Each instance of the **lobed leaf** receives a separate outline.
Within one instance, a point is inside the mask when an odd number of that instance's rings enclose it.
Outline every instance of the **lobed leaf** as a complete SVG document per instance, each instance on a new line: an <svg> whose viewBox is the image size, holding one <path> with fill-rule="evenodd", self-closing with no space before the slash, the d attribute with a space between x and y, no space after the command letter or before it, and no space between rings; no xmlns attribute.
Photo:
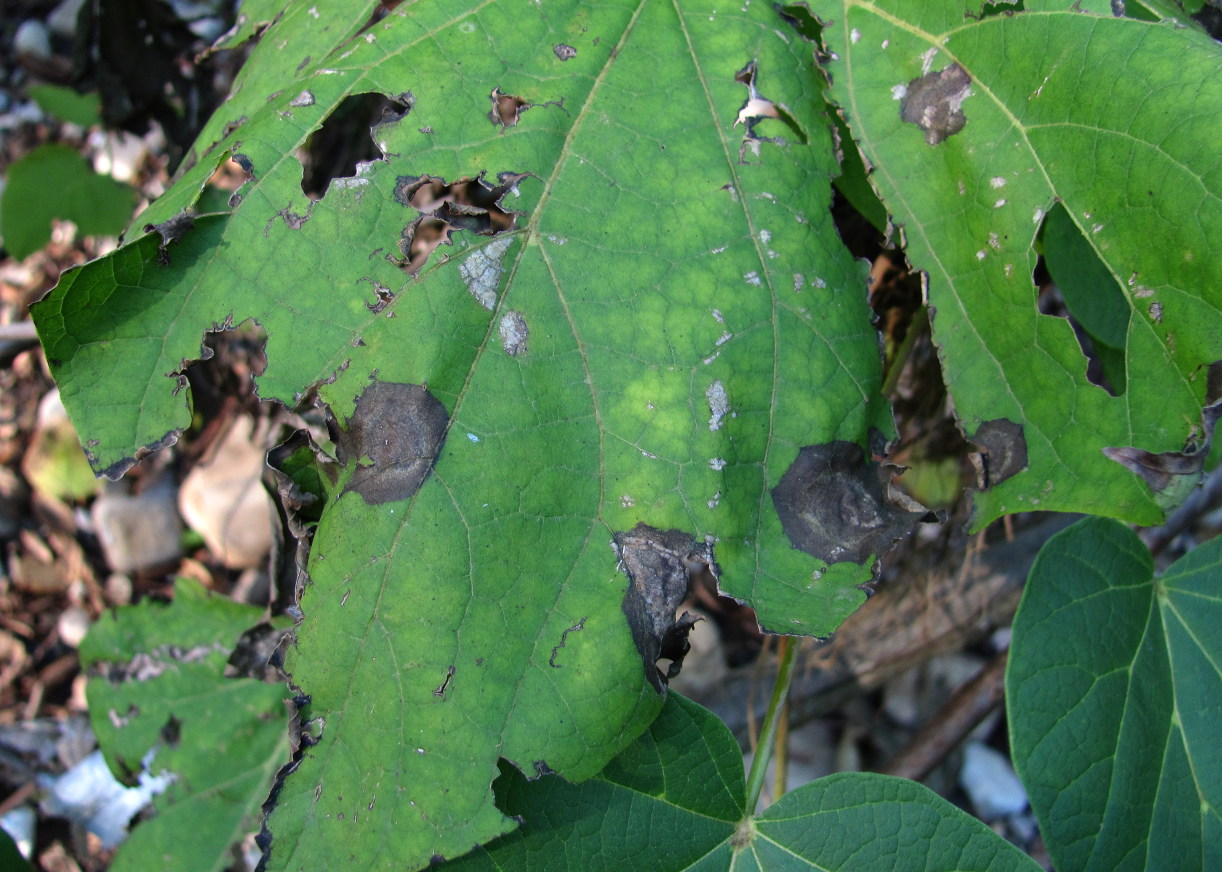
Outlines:
<svg viewBox="0 0 1222 872"><path fill-rule="evenodd" d="M818 869L834 872L922 869L928 872L1034 870L1040 867L983 825L915 781L861 773L832 775L795 789L757 816L746 815L743 761L732 735L718 717L673 693L650 729L616 758L600 776L577 786L550 775L531 782L515 771L505 770L495 786L504 808L524 820L521 829L442 867L455 872L488 872L492 870L610 870L640 867L643 862L656 872Z"/></svg>
<svg viewBox="0 0 1222 872"><path fill-rule="evenodd" d="M919 514L893 504L880 454L892 423L878 392L880 358L863 291L864 272L839 243L829 212L834 159L809 41L765 4L727 14L710 4L644 1L601 4L409 3L362 30L370 11L332 3L294 3L263 32L234 97L202 134L195 163L141 219L157 230L68 275L34 311L49 361L96 469L117 476L148 448L172 443L189 421L189 398L179 375L200 352L200 334L255 319L267 333L267 369L256 381L261 396L293 405L318 393L334 425L341 464L324 469L329 497L313 542L301 624L286 666L305 695L310 744L277 789L269 823L271 868L412 867L461 853L512 828L489 792L501 758L524 770L587 779L637 736L662 705L655 659L682 650L674 600L694 574L711 572L773 631L828 634L858 605L880 555ZM370 93L391 97L390 112L371 132L382 154L309 201L296 153L349 96ZM250 174L225 214L188 216L213 169L232 157ZM444 242L434 252L417 242L429 231Z"/></svg>
<svg viewBox="0 0 1222 872"><path fill-rule="evenodd" d="M977 528L1001 514L1033 508L1089 512L1151 525L1162 517L1162 488L1105 456L1104 449L1131 448L1158 455L1186 451L1201 433L1208 365L1222 358L1222 265L1210 254L1209 230L1222 220L1222 166L1217 151L1222 122L1211 108L1222 99L1219 46L1195 29L1069 11L1033 11L980 18L959 1L928 4L818 0L811 7L823 22L831 91L873 172L871 178L904 237L910 260L928 274L928 299L946 380L964 431L988 452L1024 458L976 497ZM1128 321L1123 344L1127 377L1119 397L1087 381L1085 361L1067 321L1037 313L1032 275L1037 260L1032 245L1048 212L1059 203L1105 266ZM1018 426L1004 441L981 431L998 420Z"/></svg>
<svg viewBox="0 0 1222 872"><path fill-rule="evenodd" d="M1150 554L1133 532L1113 520L1085 519L1048 540L1034 564L1016 619L1006 685L1013 759L1027 788L1056 868L1082 870L1206 870L1218 866L1222 813L1222 761L1216 737L1222 686L1222 572L1222 538L1197 547L1156 579Z"/></svg>

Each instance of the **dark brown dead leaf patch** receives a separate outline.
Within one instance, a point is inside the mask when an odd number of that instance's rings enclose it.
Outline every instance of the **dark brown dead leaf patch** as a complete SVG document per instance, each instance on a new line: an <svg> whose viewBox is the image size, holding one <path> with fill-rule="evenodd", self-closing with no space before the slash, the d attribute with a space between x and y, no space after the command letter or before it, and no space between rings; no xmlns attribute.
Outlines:
<svg viewBox="0 0 1222 872"><path fill-rule="evenodd" d="M939 72L930 72L909 82L900 106L901 120L917 125L925 132L926 143L933 147L964 129L967 120L962 110L962 104L970 94L971 78L959 64L952 64Z"/></svg>
<svg viewBox="0 0 1222 872"><path fill-rule="evenodd" d="M888 484L893 467L868 460L862 447L856 443L838 440L820 445L804 446L772 492L773 502L784 530L792 546L828 563L848 561L862 563L889 550L895 542L907 535L917 522L930 518L929 513L912 505L912 501L890 494Z"/></svg>
<svg viewBox="0 0 1222 872"><path fill-rule="evenodd" d="M420 385L385 382L374 382L367 387L358 399L354 413L334 437L338 456L343 464L354 464L356 468L343 491L356 491L370 505L406 500L416 493L427 477L444 440L449 418L444 405Z"/></svg>
<svg viewBox="0 0 1222 872"><path fill-rule="evenodd" d="M687 634L698 619L687 613L676 619L675 612L687 597L692 578L708 570L716 574L711 546L697 542L693 536L680 530L660 530L639 522L631 531L614 533L614 544L621 569L628 577L630 583L622 605L636 646L642 658L646 678L659 693L665 693L668 679L678 675L688 649ZM670 660L665 673L656 665L660 659Z"/></svg>

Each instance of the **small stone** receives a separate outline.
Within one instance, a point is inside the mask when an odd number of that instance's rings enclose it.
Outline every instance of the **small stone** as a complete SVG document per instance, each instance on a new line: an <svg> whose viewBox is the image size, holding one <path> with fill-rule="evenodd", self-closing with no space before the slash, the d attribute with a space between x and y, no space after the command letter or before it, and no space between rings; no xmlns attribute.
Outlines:
<svg viewBox="0 0 1222 872"><path fill-rule="evenodd" d="M80 606L69 606L60 615L57 625L59 639L65 644L72 648L77 648L85 636L90 626L90 620L88 612Z"/></svg>
<svg viewBox="0 0 1222 872"><path fill-rule="evenodd" d="M196 466L184 481L178 502L183 517L204 539L213 555L228 568L243 569L262 565L272 545L274 507L261 479L265 463L265 451L258 443L253 419L244 416L237 418L208 463Z"/></svg>
<svg viewBox="0 0 1222 872"><path fill-rule="evenodd" d="M167 477L136 495L127 495L120 483L104 483L101 495L93 503L92 518L109 565L114 571L127 573L169 565L177 562L180 556L180 538L181 526L177 510L175 489Z"/></svg>
<svg viewBox="0 0 1222 872"><path fill-rule="evenodd" d="M49 32L46 26L40 21L32 19L24 21L19 25L13 38L13 48L18 55L40 60L49 60L52 55Z"/></svg>
<svg viewBox="0 0 1222 872"><path fill-rule="evenodd" d="M970 742L965 745L963 762L959 777L960 784L968 795L974 809L983 820L988 821L1017 814L1023 811L1028 805L1028 799L1022 784L1006 756L986 745L976 742Z"/></svg>

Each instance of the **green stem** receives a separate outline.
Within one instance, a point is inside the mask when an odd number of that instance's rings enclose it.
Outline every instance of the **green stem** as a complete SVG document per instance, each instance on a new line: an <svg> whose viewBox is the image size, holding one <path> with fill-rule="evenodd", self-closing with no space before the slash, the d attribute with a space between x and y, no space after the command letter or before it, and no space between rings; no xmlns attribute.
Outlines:
<svg viewBox="0 0 1222 872"><path fill-rule="evenodd" d="M923 332L930 329L930 323L927 309L923 304L914 314L908 328L905 338L896 352L889 368L886 373L880 393L885 397L890 398L894 393L898 384L901 373L908 358L912 353L917 340Z"/></svg>
<svg viewBox="0 0 1222 872"><path fill-rule="evenodd" d="M773 691L747 780L746 809L749 816L754 814L761 794L769 761L775 744L778 727L791 682L797 646L789 637L781 637L778 649L779 667Z"/></svg>

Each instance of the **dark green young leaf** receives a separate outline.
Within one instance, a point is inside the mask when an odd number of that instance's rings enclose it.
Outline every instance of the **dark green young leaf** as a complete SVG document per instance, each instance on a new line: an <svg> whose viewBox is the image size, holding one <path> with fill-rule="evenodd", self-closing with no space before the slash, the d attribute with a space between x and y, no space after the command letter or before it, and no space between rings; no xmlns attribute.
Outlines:
<svg viewBox="0 0 1222 872"><path fill-rule="evenodd" d="M885 872L889 870L1032 872L1040 868L982 824L915 782L880 775L844 774L824 778L792 791L758 816L746 815L742 757L730 732L715 715L673 693L649 731L617 757L599 777L576 786L550 774L531 782L515 770L505 770L496 785L501 806L524 821L520 829L442 868L456 872L491 872L495 870L616 870L646 866L654 872L820 870L831 872Z"/></svg>
<svg viewBox="0 0 1222 872"><path fill-rule="evenodd" d="M1150 869L1201 872L1219 867L1222 855L1222 751L1216 737L1222 689L1222 537L1200 546L1155 579L1150 554L1134 533L1112 520L1084 519L1048 541L1034 565L1014 625L1014 641L1007 671L1007 705L1014 762L1026 786L1057 869L1096 870Z"/></svg>

